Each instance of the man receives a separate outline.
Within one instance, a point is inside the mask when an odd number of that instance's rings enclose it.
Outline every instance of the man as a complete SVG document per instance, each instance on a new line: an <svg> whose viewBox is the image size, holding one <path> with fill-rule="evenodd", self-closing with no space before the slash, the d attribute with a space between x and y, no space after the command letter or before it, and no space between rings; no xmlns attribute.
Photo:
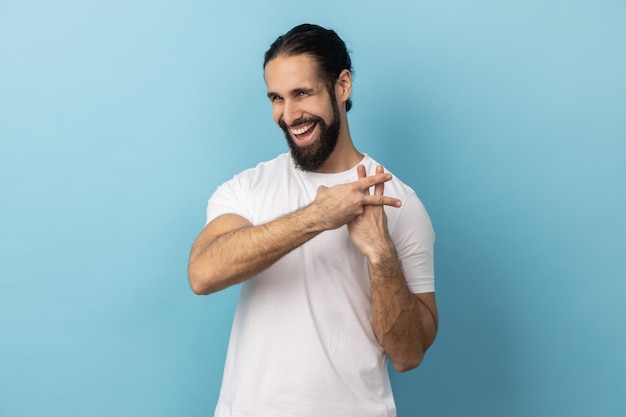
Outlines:
<svg viewBox="0 0 626 417"><path fill-rule="evenodd" d="M208 202L206 226L192 246L189 264L189 280L194 293L209 294L243 282L231 335L216 416L290 416L396 416L386 365L386 356L400 372L416 367L436 336L437 314L434 293L433 250L434 234L427 213L413 191L353 146L347 119L352 86L350 57L343 41L332 31L313 25L299 25L275 41L265 55L264 76L275 122L283 129L291 151L241 173L219 187Z"/></svg>

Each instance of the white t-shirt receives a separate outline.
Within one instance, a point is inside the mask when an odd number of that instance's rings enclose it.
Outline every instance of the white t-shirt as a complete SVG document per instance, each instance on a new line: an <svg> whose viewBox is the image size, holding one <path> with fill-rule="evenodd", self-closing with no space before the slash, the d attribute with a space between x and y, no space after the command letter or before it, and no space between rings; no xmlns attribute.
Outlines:
<svg viewBox="0 0 626 417"><path fill-rule="evenodd" d="M215 417L347 417L391 417L396 415L386 364L386 355L376 340L372 326L369 272L366 259L351 242L345 225L338 229L324 232L285 256L265 271L243 283L232 329L220 395L215 413ZM295 168L289 154L285 153L272 160L245 171L220 186L209 200L207 211L207 223L222 214L231 213L245 217L254 225L263 224L304 207L312 202L320 185L331 186L357 180L356 169L330 174L303 172ZM401 199L402 208L385 207L390 235L395 245L410 290L414 293L434 292L433 242L434 234L428 214L413 190L395 178L385 184L384 194ZM376 162L366 155L362 161L369 176L375 172Z"/></svg>

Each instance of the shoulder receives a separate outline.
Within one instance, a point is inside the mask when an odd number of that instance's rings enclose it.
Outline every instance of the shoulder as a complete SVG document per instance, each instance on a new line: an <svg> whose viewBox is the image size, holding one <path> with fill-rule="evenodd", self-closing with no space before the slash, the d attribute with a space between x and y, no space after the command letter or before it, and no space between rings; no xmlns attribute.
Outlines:
<svg viewBox="0 0 626 417"><path fill-rule="evenodd" d="M270 160L258 163L255 167L249 168L237 174L225 183L241 186L258 186L260 182L264 182L272 178L279 178L293 169L293 163L289 153L283 153Z"/></svg>
<svg viewBox="0 0 626 417"><path fill-rule="evenodd" d="M267 206L272 207L272 202L276 201L276 193L288 189L280 182L291 176L289 172L293 165L289 154L282 154L271 160L262 162L253 168L246 169L218 186L209 199L207 209L207 223L223 214L236 214L252 222L264 217L258 215L265 213Z"/></svg>

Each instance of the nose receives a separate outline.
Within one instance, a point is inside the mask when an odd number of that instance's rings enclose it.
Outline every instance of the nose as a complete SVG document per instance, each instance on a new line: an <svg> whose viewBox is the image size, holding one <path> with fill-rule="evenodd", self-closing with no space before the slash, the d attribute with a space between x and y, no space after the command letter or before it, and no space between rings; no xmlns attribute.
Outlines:
<svg viewBox="0 0 626 417"><path fill-rule="evenodd" d="M290 127L293 123L295 121L302 117L302 113L298 105L295 101L286 99L283 104L283 112L282 116L285 123Z"/></svg>

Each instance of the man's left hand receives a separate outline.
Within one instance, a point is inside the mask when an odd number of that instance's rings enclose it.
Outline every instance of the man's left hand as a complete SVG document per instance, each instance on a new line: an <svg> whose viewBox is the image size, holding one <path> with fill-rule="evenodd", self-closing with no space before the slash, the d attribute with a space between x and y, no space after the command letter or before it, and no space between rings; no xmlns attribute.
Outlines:
<svg viewBox="0 0 626 417"><path fill-rule="evenodd" d="M388 251L392 245L388 234L387 225L387 219L383 205L365 205L363 208L363 213L354 218L348 225L348 229L350 237L355 246L371 261L382 254ZM382 199L384 191L384 183L380 183L374 187L374 195L378 196ZM357 174L359 179L367 177L366 169L363 165L357 165ZM378 165L376 169L376 174L384 173L384 168ZM370 196L370 190L366 189L362 192Z"/></svg>

